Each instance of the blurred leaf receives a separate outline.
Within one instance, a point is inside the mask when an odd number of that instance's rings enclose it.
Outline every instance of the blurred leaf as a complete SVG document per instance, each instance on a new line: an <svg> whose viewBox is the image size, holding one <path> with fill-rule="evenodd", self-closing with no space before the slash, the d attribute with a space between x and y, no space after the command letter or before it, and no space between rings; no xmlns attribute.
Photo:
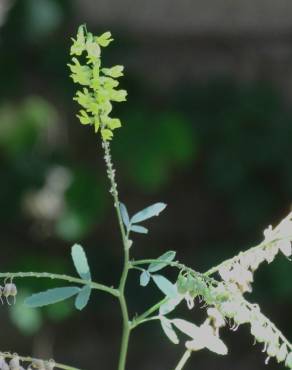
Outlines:
<svg viewBox="0 0 292 370"><path fill-rule="evenodd" d="M40 310L28 308L23 304L23 300L30 292L23 290L18 293L17 301L15 305L13 305L9 311L12 321L21 332L25 335L32 335L36 333L40 328L42 324L42 318Z"/></svg>

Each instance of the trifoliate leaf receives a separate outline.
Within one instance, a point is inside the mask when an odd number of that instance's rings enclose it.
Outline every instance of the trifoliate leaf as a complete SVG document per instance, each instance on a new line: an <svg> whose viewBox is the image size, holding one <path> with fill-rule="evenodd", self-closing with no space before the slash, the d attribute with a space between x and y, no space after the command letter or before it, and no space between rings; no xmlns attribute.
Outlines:
<svg viewBox="0 0 292 370"><path fill-rule="evenodd" d="M111 32L108 31L108 32L103 33L101 36L97 37L97 41L99 45L103 47L107 47L110 43L111 41L112 43L113 39L111 36Z"/></svg>
<svg viewBox="0 0 292 370"><path fill-rule="evenodd" d="M131 223L138 223L146 220L155 216L157 216L165 209L167 205L163 203L156 203L152 205L151 205L135 214L131 219Z"/></svg>
<svg viewBox="0 0 292 370"><path fill-rule="evenodd" d="M173 298L177 297L178 293L177 292L176 286L169 281L168 279L161 275L152 275L153 280L159 289L168 297Z"/></svg>
<svg viewBox="0 0 292 370"><path fill-rule="evenodd" d="M149 233L148 232L148 229L142 226L138 225L131 225L130 230L134 232L145 234Z"/></svg>
<svg viewBox="0 0 292 370"><path fill-rule="evenodd" d="M130 220L128 212L126 207L125 204L124 204L120 202L119 207L120 205L120 210L122 218L124 224L128 229L129 223L130 225Z"/></svg>
<svg viewBox="0 0 292 370"><path fill-rule="evenodd" d="M112 139L113 135L112 131L108 129L101 129L101 132L102 138L104 141L108 141Z"/></svg>
<svg viewBox="0 0 292 370"><path fill-rule="evenodd" d="M79 293L80 289L80 288L76 287L72 286L74 287L64 287L51 289L35 294L34 294L26 299L24 303L28 306L31 307L40 307L59 302L69 298Z"/></svg>
<svg viewBox="0 0 292 370"><path fill-rule="evenodd" d="M81 245L76 244L71 248L71 253L74 265L77 271L81 278L87 280L91 280L91 275L86 255Z"/></svg>
<svg viewBox="0 0 292 370"><path fill-rule="evenodd" d="M91 293L91 287L87 285L85 285L80 291L76 297L75 302L75 306L78 310L82 310L87 304L89 300Z"/></svg>
<svg viewBox="0 0 292 370"><path fill-rule="evenodd" d="M176 252L174 251L168 251L156 259L160 262L154 262L149 265L148 270L150 272L155 272L160 270L167 266L169 262L173 261L176 255Z"/></svg>
<svg viewBox="0 0 292 370"><path fill-rule="evenodd" d="M142 272L140 276L140 285L143 287L147 286L150 280L151 275L150 275L148 271L146 271L146 270Z"/></svg>
<svg viewBox="0 0 292 370"><path fill-rule="evenodd" d="M179 343L179 340L176 333L175 332L172 326L172 325L171 321L163 317L160 320L162 328L164 332L169 339L172 343L177 344Z"/></svg>

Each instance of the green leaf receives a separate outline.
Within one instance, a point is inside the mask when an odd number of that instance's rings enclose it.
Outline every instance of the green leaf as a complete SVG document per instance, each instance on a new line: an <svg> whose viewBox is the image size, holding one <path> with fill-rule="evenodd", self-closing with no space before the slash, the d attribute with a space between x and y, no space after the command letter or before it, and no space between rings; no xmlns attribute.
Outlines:
<svg viewBox="0 0 292 370"><path fill-rule="evenodd" d="M168 297L172 298L176 298L178 294L177 291L176 286L169 281L168 279L161 275L152 275L152 277L155 283L160 290Z"/></svg>
<svg viewBox="0 0 292 370"><path fill-rule="evenodd" d="M172 343L177 344L179 343L179 340L176 333L175 332L172 326L172 325L171 321L163 317L160 320L162 328L164 332L169 339Z"/></svg>
<svg viewBox="0 0 292 370"><path fill-rule="evenodd" d="M160 315L166 315L174 310L180 302L184 299L183 296L177 296L179 297L169 299L164 303L160 306L159 311Z"/></svg>
<svg viewBox="0 0 292 370"><path fill-rule="evenodd" d="M91 280L91 275L86 255L81 245L75 244L72 248L71 253L74 265L77 271L81 278L87 280Z"/></svg>
<svg viewBox="0 0 292 370"><path fill-rule="evenodd" d="M148 271L147 272L146 270L142 272L140 276L140 285L143 287L147 286L150 280L151 276Z"/></svg>
<svg viewBox="0 0 292 370"><path fill-rule="evenodd" d="M80 292L80 288L76 287L72 286L74 287L65 287L50 289L33 295L27 298L24 302L26 306L31 307L40 307L55 303L60 302L73 296Z"/></svg>
<svg viewBox="0 0 292 370"><path fill-rule="evenodd" d="M194 339L198 337L200 333L200 328L194 324L182 319L173 319L172 322L177 328L185 334Z"/></svg>
<svg viewBox="0 0 292 370"><path fill-rule="evenodd" d="M162 262L154 262L149 265L148 270L150 272L155 272L160 270L167 266L169 262L173 261L176 255L176 252L174 251L168 251L156 259Z"/></svg>
<svg viewBox="0 0 292 370"><path fill-rule="evenodd" d="M146 234L148 233L148 229L142 226L138 225L132 225L130 228L131 231L139 233Z"/></svg>
<svg viewBox="0 0 292 370"><path fill-rule="evenodd" d="M140 211L133 216L131 220L131 223L138 223L158 215L165 209L167 205L163 203L156 203Z"/></svg>
<svg viewBox="0 0 292 370"><path fill-rule="evenodd" d="M123 222L126 227L127 229L130 223L129 215L126 207L121 201L119 205L120 206L120 210Z"/></svg>
<svg viewBox="0 0 292 370"><path fill-rule="evenodd" d="M88 303L91 293L91 287L87 285L85 285L80 291L77 296L75 300L75 306L78 310L82 310Z"/></svg>

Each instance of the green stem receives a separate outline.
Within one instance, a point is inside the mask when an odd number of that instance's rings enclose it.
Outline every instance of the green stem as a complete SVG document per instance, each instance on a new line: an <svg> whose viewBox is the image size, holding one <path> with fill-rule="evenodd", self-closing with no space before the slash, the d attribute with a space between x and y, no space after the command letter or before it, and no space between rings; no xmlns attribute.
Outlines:
<svg viewBox="0 0 292 370"><path fill-rule="evenodd" d="M84 285L88 285L93 289L100 290L108 293L116 297L119 297L119 291L116 289L109 287L105 285L94 282L87 280L82 279L67 275L61 274L56 274L45 272L6 272L4 273L0 273L0 278L6 278L10 279L19 278L32 278L30 277L39 278L47 278L54 279L63 280L67 281L71 283L75 283Z"/></svg>
<svg viewBox="0 0 292 370"><path fill-rule="evenodd" d="M119 300L122 314L123 324L123 329L120 352L118 370L125 370L129 339L131 330L131 323L129 319L129 315L125 295L125 288L129 270L130 268L129 257L129 241L124 227L120 209L120 204L118 195L117 184L115 180L115 171L112 163L109 143L107 141L103 141L102 143L105 153L104 157L107 168L107 172L111 185L110 191L113 197L117 216L123 243L124 257L123 269L121 277L118 292L119 290Z"/></svg>
<svg viewBox="0 0 292 370"><path fill-rule="evenodd" d="M168 301L168 299L170 298L166 297L165 298L158 302L158 303L151 307L142 314L134 319L132 323L132 329L136 328L139 325L147 321L144 320L146 319L153 313L159 309L161 305Z"/></svg>
<svg viewBox="0 0 292 370"><path fill-rule="evenodd" d="M176 365L175 370L182 370L189 359L191 355L191 351L190 350L186 350L179 362L177 366Z"/></svg>

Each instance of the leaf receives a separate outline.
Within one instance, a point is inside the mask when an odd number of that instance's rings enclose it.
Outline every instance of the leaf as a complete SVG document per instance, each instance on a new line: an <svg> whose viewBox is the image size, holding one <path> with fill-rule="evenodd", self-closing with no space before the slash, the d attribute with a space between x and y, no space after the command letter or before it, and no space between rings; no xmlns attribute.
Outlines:
<svg viewBox="0 0 292 370"><path fill-rule="evenodd" d="M164 303L160 306L159 310L159 314L162 315L166 315L174 310L177 306L183 299L183 296L177 296L179 297L169 299Z"/></svg>
<svg viewBox="0 0 292 370"><path fill-rule="evenodd" d="M200 333L200 328L194 324L182 319L173 319L172 322L177 328L190 337L194 339L198 337Z"/></svg>
<svg viewBox="0 0 292 370"><path fill-rule="evenodd" d="M126 207L125 204L124 204L120 202L119 204L120 208L120 210L122 218L124 224L128 229L128 227L130 223L129 215Z"/></svg>
<svg viewBox="0 0 292 370"><path fill-rule="evenodd" d="M75 300L75 306L78 310L82 310L88 303L91 293L91 287L87 285L85 285L80 291L77 296Z"/></svg>
<svg viewBox="0 0 292 370"><path fill-rule="evenodd" d="M60 288L56 288L45 291L38 293L32 295L25 300L25 305L29 307L40 307L59 302L69 298L75 295L80 292L80 288L76 287L62 287Z"/></svg>
<svg viewBox="0 0 292 370"><path fill-rule="evenodd" d="M138 223L158 215L165 209L167 205L164 203L156 203L140 211L133 216L131 220L131 223Z"/></svg>
<svg viewBox="0 0 292 370"><path fill-rule="evenodd" d="M179 343L179 340L176 333L173 328L172 325L171 321L163 317L160 320L162 328L164 332L169 339L172 343L177 344Z"/></svg>
<svg viewBox="0 0 292 370"><path fill-rule="evenodd" d="M155 272L160 270L167 266L169 262L173 261L176 255L176 252L174 251L169 251L157 258L157 261L163 261L161 262L153 262L149 265L148 270L150 272Z"/></svg>
<svg viewBox="0 0 292 370"><path fill-rule="evenodd" d="M169 281L168 279L161 275L152 275L152 277L155 283L160 290L168 297L172 298L176 298L178 294L177 291L176 286Z"/></svg>
<svg viewBox="0 0 292 370"><path fill-rule="evenodd" d="M77 271L81 278L87 280L91 280L91 275L86 255L82 246L78 244L76 244L71 248L71 253L74 265Z"/></svg>
<svg viewBox="0 0 292 370"><path fill-rule="evenodd" d="M146 234L148 233L148 229L142 226L138 225L132 225L130 228L131 231L139 233Z"/></svg>
<svg viewBox="0 0 292 370"><path fill-rule="evenodd" d="M150 280L151 275L150 275L148 271L146 271L146 270L142 272L140 276L140 285L143 287L147 286Z"/></svg>

